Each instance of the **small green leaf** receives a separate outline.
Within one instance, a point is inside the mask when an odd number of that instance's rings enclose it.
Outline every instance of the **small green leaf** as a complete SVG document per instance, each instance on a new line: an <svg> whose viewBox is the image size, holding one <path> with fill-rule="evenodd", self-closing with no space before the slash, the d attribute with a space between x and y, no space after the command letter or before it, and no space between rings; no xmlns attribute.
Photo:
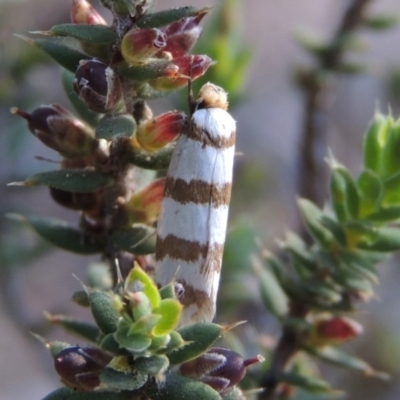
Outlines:
<svg viewBox="0 0 400 400"><path fill-rule="evenodd" d="M142 151L137 150L131 153L129 159L130 163L137 166L141 168L153 170L167 170L175 147L176 145L172 144L166 146L162 149L156 152L150 153Z"/></svg>
<svg viewBox="0 0 400 400"><path fill-rule="evenodd" d="M400 205L400 171L389 177L383 181L384 189L384 195L382 201L382 205L385 206L396 205Z"/></svg>
<svg viewBox="0 0 400 400"><path fill-rule="evenodd" d="M391 252L396 251L400 249L400 229L392 227L386 227L376 230L372 239L359 243L358 247L361 249L380 252Z"/></svg>
<svg viewBox="0 0 400 400"><path fill-rule="evenodd" d="M148 350L150 354L155 354L153 353L161 354L165 354L167 351L167 347L171 340L171 336L172 335L168 334L163 336L157 337L153 336L152 338L152 342Z"/></svg>
<svg viewBox="0 0 400 400"><path fill-rule="evenodd" d="M148 376L137 372L131 372L126 373L118 371L112 368L107 367L100 373L100 379L101 389L107 391L131 391L136 390L142 387L148 380Z"/></svg>
<svg viewBox="0 0 400 400"><path fill-rule="evenodd" d="M139 284L139 290L143 291L148 298L152 306L153 310L159 307L161 299L159 292L156 285L152 280L141 267L137 264L135 264L134 268L130 271L125 281L125 287L127 288L131 285Z"/></svg>
<svg viewBox="0 0 400 400"><path fill-rule="evenodd" d="M380 14L382 15L378 15L366 16L363 20L363 24L367 27L371 29L378 30L383 30L391 28L396 25L399 21L399 19L397 15L389 14Z"/></svg>
<svg viewBox="0 0 400 400"><path fill-rule="evenodd" d="M279 373L277 378L280 382L284 382L294 386L299 387L306 390L310 392L326 393L330 393L334 392L329 383L325 381L315 377L306 376L291 372L286 373Z"/></svg>
<svg viewBox="0 0 400 400"><path fill-rule="evenodd" d="M257 278L261 296L262 301L268 310L274 315L279 318L284 317L288 313L289 307L289 300L286 294L281 287L277 279L272 271L268 268L264 268L258 261L259 260L254 260L253 265L253 269Z"/></svg>
<svg viewBox="0 0 400 400"><path fill-rule="evenodd" d="M111 333L117 331L118 323L120 316L117 310L116 310L112 296L106 293L98 291L92 291L89 295L90 301L91 311L94 318L101 331L105 334Z"/></svg>
<svg viewBox="0 0 400 400"><path fill-rule="evenodd" d="M162 373L166 371L169 365L169 361L167 357L163 355L154 355L149 357L140 357L135 359L135 369L143 374L149 374L154 376Z"/></svg>
<svg viewBox="0 0 400 400"><path fill-rule="evenodd" d="M151 343L151 338L145 335L141 334L129 334L130 325L123 321L119 325L117 330L114 334L114 337L121 347L136 355L140 355L144 352L150 347Z"/></svg>
<svg viewBox="0 0 400 400"><path fill-rule="evenodd" d="M333 237L329 230L324 227L322 223L323 212L315 205L310 201L306 199L298 199L298 204L305 222L307 228L310 233L316 241L320 243L320 245L324 247L328 247L332 243Z"/></svg>
<svg viewBox="0 0 400 400"><path fill-rule="evenodd" d="M206 351L209 348L220 338L224 331L222 326L210 323L196 323L192 325L181 327L178 331L184 341L189 343L173 351L168 355L171 365L179 364L195 358Z"/></svg>
<svg viewBox="0 0 400 400"><path fill-rule="evenodd" d="M178 72L178 69L172 61L165 59L153 59L142 65L134 65L122 64L118 69L118 73L123 77L129 80L136 81L146 81L159 78L167 75L172 75Z"/></svg>
<svg viewBox="0 0 400 400"><path fill-rule="evenodd" d="M97 125L100 115L88 109L87 105L80 99L78 95L73 88L73 83L75 78L75 74L63 68L61 75L63 88L68 98L75 109L81 118L93 127Z"/></svg>
<svg viewBox="0 0 400 400"><path fill-rule="evenodd" d="M160 321L161 317L159 314L150 314L144 316L139 319L134 321L130 326L128 331L128 335L130 336L135 335L150 335L155 325Z"/></svg>
<svg viewBox="0 0 400 400"><path fill-rule="evenodd" d="M373 367L363 360L352 356L345 352L337 348L331 347L316 348L310 347L303 348L309 353L331 364L363 372L366 376L378 378L384 380L389 380L389 375L383 372L377 371Z"/></svg>
<svg viewBox="0 0 400 400"><path fill-rule="evenodd" d="M375 113L374 119L369 127L367 132L364 137L363 150L364 161L364 165L365 169L369 169L375 172L380 176L382 157L382 150L386 141L387 136L390 128L394 120L390 117L386 117L379 113Z"/></svg>
<svg viewBox="0 0 400 400"><path fill-rule="evenodd" d="M122 228L114 230L111 235L110 242L117 248L138 255L143 255L155 253L156 240L155 229L152 227L142 224L134 224L132 227Z"/></svg>
<svg viewBox="0 0 400 400"><path fill-rule="evenodd" d="M400 206L391 206L393 207L388 207L382 208L375 212L370 214L364 218L366 219L364 220L368 221L381 224L389 223L398 221L400 218Z"/></svg>
<svg viewBox="0 0 400 400"><path fill-rule="evenodd" d="M190 399L195 400L221 400L220 395L208 385L176 374L171 373L166 376L164 384L157 387L153 386L147 390L147 393L152 400L186 400Z"/></svg>
<svg viewBox="0 0 400 400"><path fill-rule="evenodd" d="M101 119L96 128L96 137L100 139L105 139L109 140L115 137L123 136L130 137L135 133L136 129L136 123L132 115L126 114L110 114L106 115Z"/></svg>
<svg viewBox="0 0 400 400"><path fill-rule="evenodd" d="M98 24L94 25L88 24L80 24L66 23L53 26L50 31L44 32L30 32L35 33L47 34L53 36L65 36L74 38L81 41L98 44L112 43L117 41L118 37L116 33L111 29L104 25Z"/></svg>
<svg viewBox="0 0 400 400"><path fill-rule="evenodd" d="M400 156L399 158L400 150L400 119L391 124L391 127L388 132L386 141L385 141L382 154L382 167L381 171L382 176L386 178L392 175L400 172Z"/></svg>
<svg viewBox="0 0 400 400"><path fill-rule="evenodd" d="M381 181L378 176L373 170L367 169L362 172L358 178L357 183L358 188L360 195L360 213L359 211L360 219L378 210L379 205L383 194L383 186Z"/></svg>
<svg viewBox="0 0 400 400"><path fill-rule="evenodd" d="M48 321L55 325L59 325L68 331L72 333L88 340L95 343L99 335L100 331L98 327L92 324L85 321L78 320L74 318L60 314L58 315L45 314Z"/></svg>
<svg viewBox="0 0 400 400"><path fill-rule="evenodd" d="M166 348L162 348L157 352L163 354L164 354L168 353L185 345L185 342L180 334L176 331L171 331L169 335L170 339L167 344ZM153 340L156 339L160 339L158 338L154 338Z"/></svg>
<svg viewBox="0 0 400 400"><path fill-rule="evenodd" d="M31 39L27 37L20 35L16 36L20 38L42 50L52 58L59 64L71 72L75 73L81 59L82 60L89 59L90 57L74 49L73 49L54 39Z"/></svg>
<svg viewBox="0 0 400 400"><path fill-rule="evenodd" d="M81 193L90 193L109 186L114 183L112 176L104 174L100 172L92 170L72 169L63 169L61 170L50 171L36 174L29 177L23 182L9 183L10 186L16 185L17 186L27 186L27 187L39 185L44 185L67 191Z"/></svg>
<svg viewBox="0 0 400 400"><path fill-rule="evenodd" d="M174 329L176 328L179 322L182 310L182 304L178 300L174 299L163 299L160 303L159 307L152 312L156 313L162 316L158 323L154 327L152 331L152 335L157 336L162 336L170 333Z"/></svg>
<svg viewBox="0 0 400 400"><path fill-rule="evenodd" d="M176 297L174 286L173 282L159 289L161 299L166 299L168 298L175 299Z"/></svg>
<svg viewBox="0 0 400 400"><path fill-rule="evenodd" d="M31 217L26 217L16 214L8 214L7 217L16 220L27 223L44 239L56 246L68 251L84 255L96 254L102 252L104 248L104 244L95 240L94 238L84 236L81 231L71 226L66 222L61 220L51 218Z"/></svg>
<svg viewBox="0 0 400 400"><path fill-rule="evenodd" d="M326 215L322 217L321 221L324 227L328 229L332 234L339 245L345 247L347 244L347 240L345 230L344 230L342 225L333 218L329 217Z"/></svg>
<svg viewBox="0 0 400 400"><path fill-rule="evenodd" d="M100 391L92 392L81 392L65 387L57 389L46 396L43 400L132 400L132 394L127 392L98 392Z"/></svg>
<svg viewBox="0 0 400 400"><path fill-rule="evenodd" d="M46 348L49 350L52 357L54 358L63 350L72 347L72 346L70 343L58 341L51 341L53 342L49 342L45 343Z"/></svg>
<svg viewBox="0 0 400 400"><path fill-rule="evenodd" d="M166 25L176 21L182 18L189 17L193 17L199 14L204 12L208 12L209 8L200 9L200 10L194 7L188 7L184 7L174 8L153 13L149 13L139 20L137 21L136 25L140 28L158 28Z"/></svg>
<svg viewBox="0 0 400 400"><path fill-rule="evenodd" d="M130 355L130 354L126 349L122 348L121 348L119 344L114 337L114 333L110 333L110 334L105 335L101 340L99 344L100 347L105 350L111 353L119 355Z"/></svg>

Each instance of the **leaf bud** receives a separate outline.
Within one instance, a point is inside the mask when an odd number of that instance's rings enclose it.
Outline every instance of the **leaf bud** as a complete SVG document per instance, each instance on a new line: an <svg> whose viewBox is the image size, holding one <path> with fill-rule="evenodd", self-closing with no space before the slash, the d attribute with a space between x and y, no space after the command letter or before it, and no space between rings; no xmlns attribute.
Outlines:
<svg viewBox="0 0 400 400"><path fill-rule="evenodd" d="M173 90L181 88L187 85L189 79L193 81L194 80L205 74L212 62L211 58L205 55L188 55L173 59L172 63L179 68L179 72L171 77L160 77L149 81L150 85L155 89L160 91L167 90Z"/></svg>
<svg viewBox="0 0 400 400"><path fill-rule="evenodd" d="M50 194L54 201L63 206L70 209L75 210L89 211L94 209L98 204L98 193L79 193L71 192L56 188L50 186Z"/></svg>
<svg viewBox="0 0 400 400"><path fill-rule="evenodd" d="M106 113L115 110L122 98L123 91L121 82L119 76L113 69L102 62L95 59L89 60L81 60L75 74L74 89L81 99L93 112Z"/></svg>
<svg viewBox="0 0 400 400"><path fill-rule="evenodd" d="M66 385L74 388L89 391L96 387L100 384L100 380L99 375L105 367L111 360L112 356L105 352L99 349L91 347L72 346L61 351L55 356L54 365L56 370Z"/></svg>
<svg viewBox="0 0 400 400"><path fill-rule="evenodd" d="M90 3L85 0L72 0L71 13L71 22L77 24L102 25L106 25L107 23L103 18Z"/></svg>
<svg viewBox="0 0 400 400"><path fill-rule="evenodd" d="M139 125L135 138L139 144L141 148L149 152L151 152L159 150L178 137L182 132L185 126L187 120L186 116L183 112L175 111L171 111L162 114L152 119L146 120Z"/></svg>
<svg viewBox="0 0 400 400"><path fill-rule="evenodd" d="M175 58L183 56L191 50L196 43L203 29L199 25L199 24L208 11L201 11L198 15L189 17L182 18L161 29L166 36L166 46L159 52L168 52Z"/></svg>
<svg viewBox="0 0 400 400"><path fill-rule="evenodd" d="M363 328L361 324L347 317L335 316L325 314L316 317L312 323L312 327L309 336L308 341L311 345L319 347L330 345L334 345L345 342L363 333Z"/></svg>
<svg viewBox="0 0 400 400"><path fill-rule="evenodd" d="M166 44L166 35L160 30L155 28L149 29L141 29L133 28L124 35L121 44L121 53L126 62L131 65L139 64L143 63L160 51L160 49L164 48Z"/></svg>
<svg viewBox="0 0 400 400"><path fill-rule="evenodd" d="M199 380L209 385L215 390L223 395L232 390L235 385L241 381L244 377L248 366L255 363L262 362L263 358L260 356L245 360L241 355L229 349L219 347L215 347L210 349L205 353L193 360L182 363L179 369L182 375Z"/></svg>
<svg viewBox="0 0 400 400"><path fill-rule="evenodd" d="M141 190L135 193L126 204L125 207L129 220L129 224L140 223L151 224L157 220L164 194L166 178L164 177L155 180Z"/></svg>
<svg viewBox="0 0 400 400"><path fill-rule="evenodd" d="M90 154L96 141L94 133L90 128L68 111L56 104L45 106L41 106L32 111L30 114L15 107L10 111L24 118L28 121L28 127L33 134L48 147L57 151L65 157L83 157Z"/></svg>

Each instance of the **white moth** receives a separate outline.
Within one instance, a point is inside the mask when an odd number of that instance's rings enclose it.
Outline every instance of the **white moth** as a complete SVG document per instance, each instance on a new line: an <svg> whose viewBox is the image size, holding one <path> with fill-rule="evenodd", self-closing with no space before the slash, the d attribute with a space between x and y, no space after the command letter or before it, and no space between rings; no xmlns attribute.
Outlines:
<svg viewBox="0 0 400 400"><path fill-rule="evenodd" d="M226 110L228 105L226 91L208 82L201 88L196 103L197 107L192 116L188 133L179 137L168 171L164 198L161 207L157 231L156 262L155 281L162 286L174 281L184 289L178 297L184 307L180 325L203 321L211 321L215 315L216 303L226 231L231 190L235 140L236 136L236 122Z"/></svg>

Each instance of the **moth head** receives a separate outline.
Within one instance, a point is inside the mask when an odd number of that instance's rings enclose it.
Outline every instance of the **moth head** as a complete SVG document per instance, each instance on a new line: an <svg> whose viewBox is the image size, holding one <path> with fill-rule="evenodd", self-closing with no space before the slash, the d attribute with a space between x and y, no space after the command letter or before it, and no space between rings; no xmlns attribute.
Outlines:
<svg viewBox="0 0 400 400"><path fill-rule="evenodd" d="M199 92L198 97L196 101L197 106L196 109L209 108L219 108L227 110L228 106L227 92L224 89L209 82L203 85Z"/></svg>

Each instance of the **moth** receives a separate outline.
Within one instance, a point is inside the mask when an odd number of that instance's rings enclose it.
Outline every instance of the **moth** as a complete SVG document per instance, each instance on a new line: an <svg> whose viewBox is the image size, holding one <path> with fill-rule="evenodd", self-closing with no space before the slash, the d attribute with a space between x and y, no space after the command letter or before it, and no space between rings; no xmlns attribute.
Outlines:
<svg viewBox="0 0 400 400"><path fill-rule="evenodd" d="M161 287L174 281L176 286L181 288L178 298L183 305L181 325L204 321L211 321L214 317L216 309L216 300L219 283L231 192L236 133L236 122L227 111L228 104L226 91L210 82L202 87L196 100L188 131L179 137L171 161L167 175L164 198L162 202L157 231L156 260L155 280Z"/></svg>

